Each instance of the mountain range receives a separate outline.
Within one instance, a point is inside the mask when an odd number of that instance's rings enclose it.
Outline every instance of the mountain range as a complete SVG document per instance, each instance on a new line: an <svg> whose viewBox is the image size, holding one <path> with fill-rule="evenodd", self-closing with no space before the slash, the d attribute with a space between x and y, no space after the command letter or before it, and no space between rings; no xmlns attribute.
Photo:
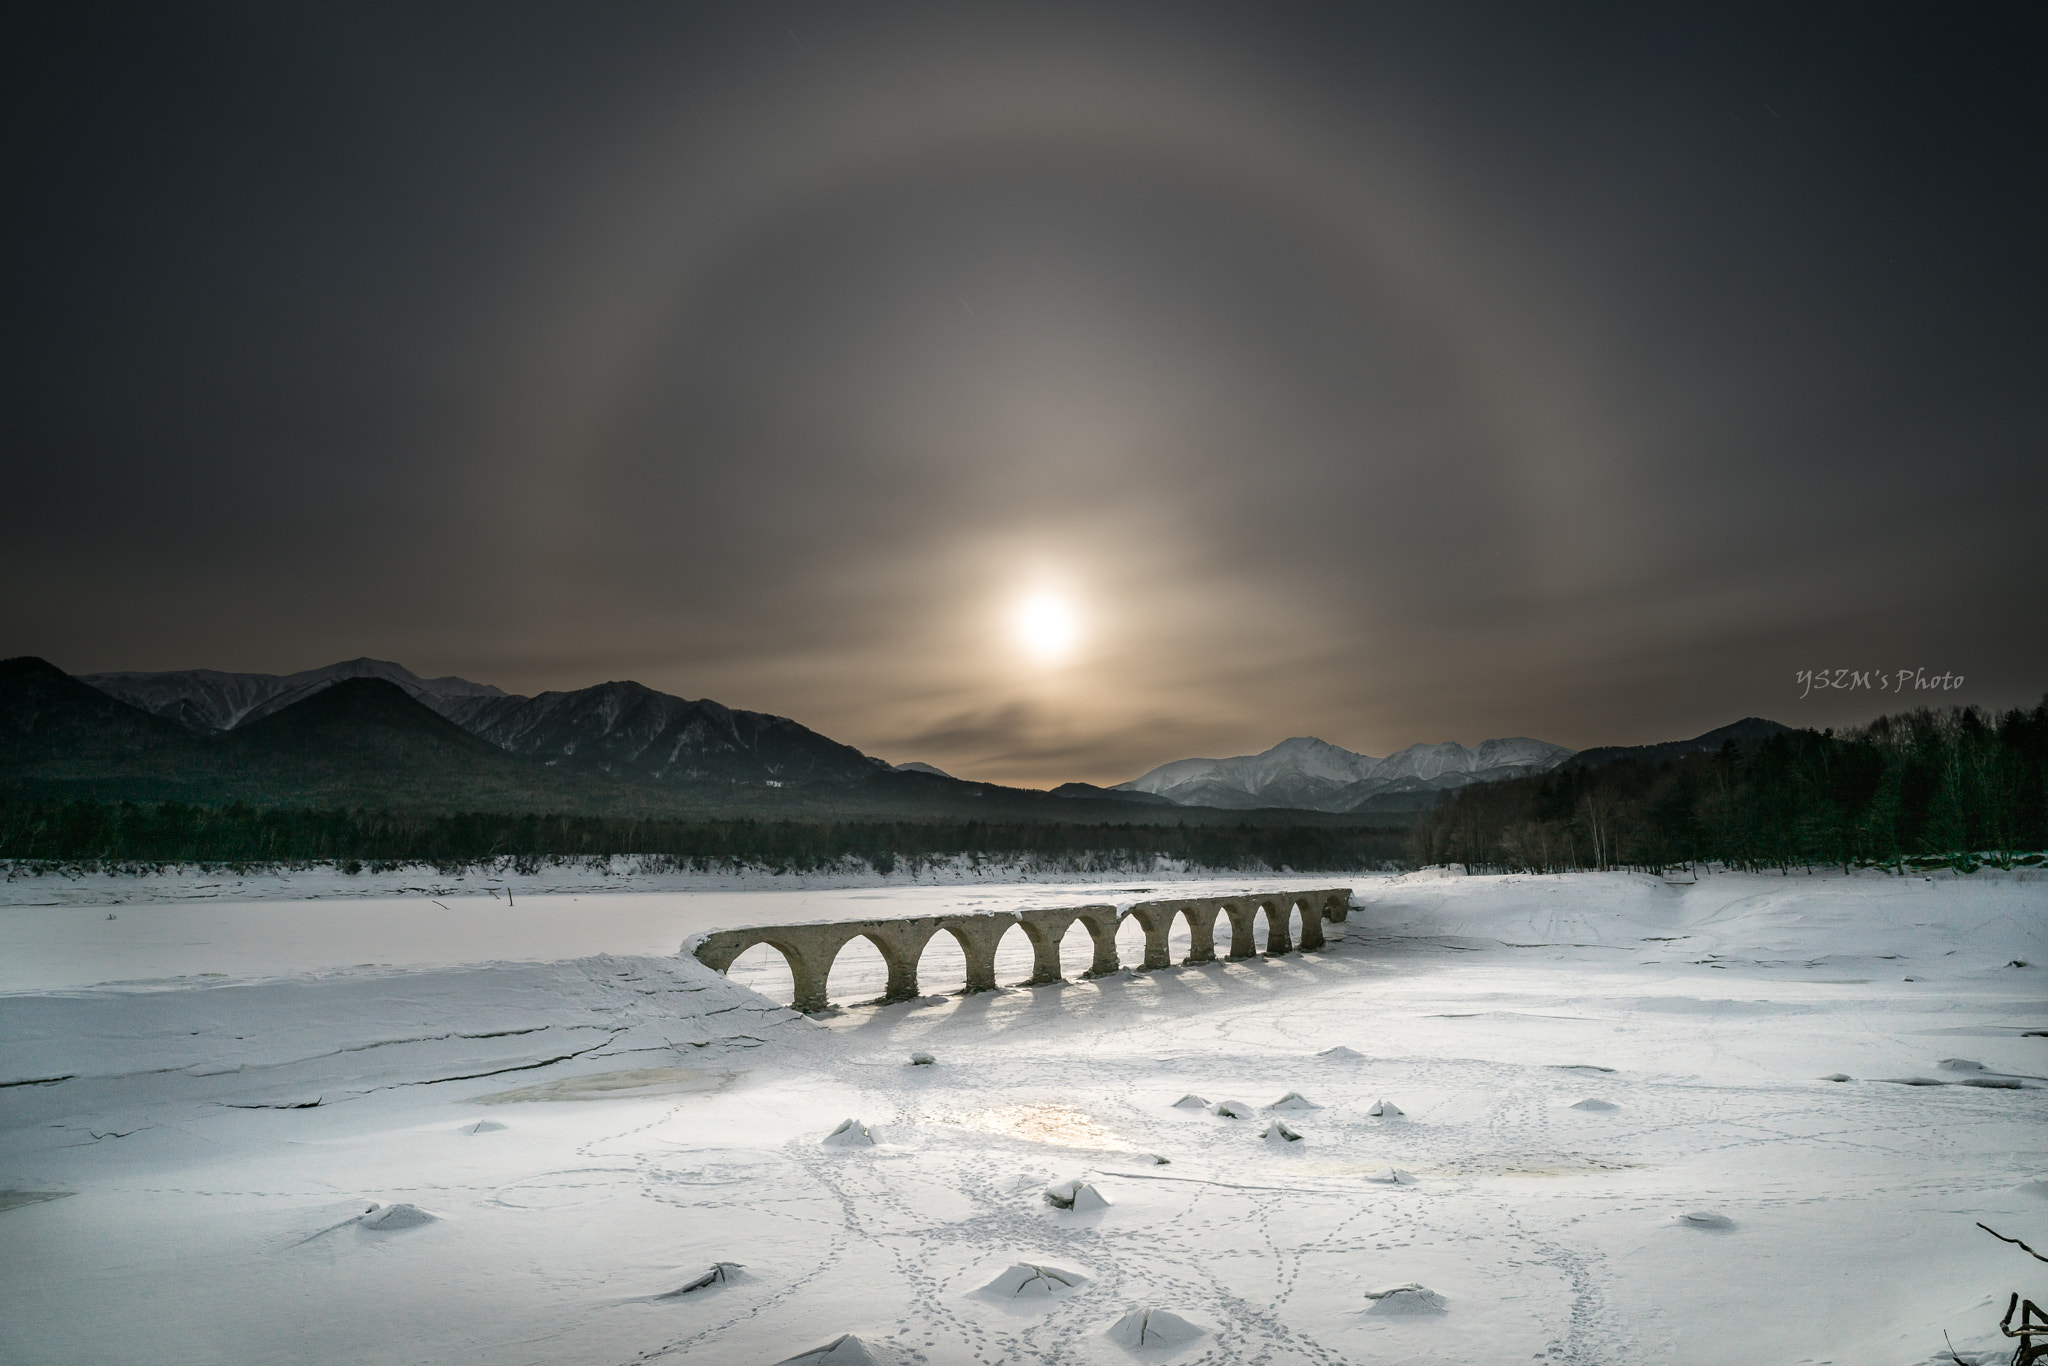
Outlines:
<svg viewBox="0 0 2048 1366"><path fill-rule="evenodd" d="M1159 797L1177 804L1235 809L1281 807L1332 812L1411 810L1433 803L1439 793L1476 782L1488 782L1550 771L1572 758L1574 750L1524 737L1490 740L1471 748L1454 742L1413 745L1383 759L1357 753L1313 737L1293 737L1259 754L1219 759L1193 758L1169 762L1108 791Z"/></svg>
<svg viewBox="0 0 2048 1366"><path fill-rule="evenodd" d="M889 764L782 717L672 696L626 680L527 697L453 676L425 680L393 662L361 658L285 676L197 670L69 675L40 659L0 661L0 793L121 800L246 801L260 805L378 805L439 810L572 810L657 815L838 815L1125 821L1148 819L1138 808L1176 811L1176 820L1319 818L1401 824L1457 787L1626 758L1655 761L1733 741L1746 745L1784 728L1753 717L1686 742L1580 751L1528 738L1415 745L1381 759L1310 737L1294 737L1256 755L1176 760L1112 788L1072 782L1047 793L960 780L926 763Z"/></svg>

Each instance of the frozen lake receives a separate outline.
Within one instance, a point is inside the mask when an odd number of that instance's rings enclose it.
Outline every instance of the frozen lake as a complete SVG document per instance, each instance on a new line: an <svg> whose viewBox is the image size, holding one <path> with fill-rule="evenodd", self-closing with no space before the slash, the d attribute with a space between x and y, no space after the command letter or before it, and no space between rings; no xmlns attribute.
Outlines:
<svg viewBox="0 0 2048 1366"><path fill-rule="evenodd" d="M218 884L187 879L104 879L79 891L67 885L46 892L78 895L55 904L20 904L47 890L37 881L15 885L17 905L0 904L0 992L41 991L107 984L158 985L211 977L251 978L359 967L432 967L499 961L556 961L592 955L673 955L687 936L719 928L829 920L921 916L1107 901L1124 904L1150 896L1226 895L1254 885L1243 880L1194 879L874 886L781 886L798 879L728 879L721 890L512 892L511 897L449 881L399 895L246 900L208 895ZM1325 875L1260 879L1256 886L1274 889L1324 887L1350 880ZM735 969L745 980L773 952L761 950ZM1030 953L1006 944L1005 965L1020 960L1028 977ZM947 967L934 961L934 989L947 989ZM320 874L312 882L322 890L340 878Z"/></svg>
<svg viewBox="0 0 2048 1366"><path fill-rule="evenodd" d="M1988 874L1962 879L1714 875L1687 889L1619 873L1568 877L1356 879L1358 908L1328 951L799 1018L747 986L671 956L682 935L724 924L1137 898L1157 883L529 897L202 904L18 907L0 912L0 957L16 983L0 1004L0 1360L125 1362L779 1362L852 1333L878 1362L1229 1362L1932 1363L1950 1335L1966 1362L1989 1361L2007 1291L2038 1289L2038 1265L1973 1226L2048 1243L2048 993L2036 964L2048 959L2048 882ZM1105 1334L1134 1305L1172 1312L1201 1330L1189 1343L1132 1352ZM1020 1261L1071 1273L1058 1295L1021 1301L979 1292ZM1442 1297L1441 1309L1391 1314L1365 1292L1413 1281ZM1097 1186L1108 1208L1061 1212L1041 1193L1072 1177ZM868 1124L874 1147L821 1142L846 1117ZM741 1264L725 1283L671 1296L716 1261ZM370 1204L416 1206L432 1219L360 1220ZM1174 1102L1189 1093L1246 1108L1248 1120ZM867 983L850 970L833 997L858 1000ZM1291 1091L1315 1108L1267 1110ZM1261 1137L1277 1117L1301 1140Z"/></svg>

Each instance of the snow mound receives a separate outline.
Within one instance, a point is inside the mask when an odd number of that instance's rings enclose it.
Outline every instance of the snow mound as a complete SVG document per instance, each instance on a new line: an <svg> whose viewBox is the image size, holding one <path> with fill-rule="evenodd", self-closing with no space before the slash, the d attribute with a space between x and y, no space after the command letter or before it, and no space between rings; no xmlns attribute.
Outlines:
<svg viewBox="0 0 2048 1366"><path fill-rule="evenodd" d="M850 1118L844 1120L828 1135L822 1140L822 1145L838 1147L858 1147L873 1146L875 1140L869 1128L858 1119Z"/></svg>
<svg viewBox="0 0 2048 1366"><path fill-rule="evenodd" d="M1674 1222L1677 1226L1708 1231L1732 1231L1736 1226L1733 1220L1719 1213L1704 1211L1693 1211L1676 1216Z"/></svg>
<svg viewBox="0 0 2048 1366"><path fill-rule="evenodd" d="M356 1222L363 1228L381 1231L394 1231L415 1228L437 1221L439 1217L410 1203L399 1202L386 1206L373 1204Z"/></svg>
<svg viewBox="0 0 2048 1366"><path fill-rule="evenodd" d="M1050 1299L1068 1294L1087 1283L1088 1278L1078 1273L1044 1265L1020 1262L1013 1264L977 1292L984 1297L1004 1299Z"/></svg>
<svg viewBox="0 0 2048 1366"><path fill-rule="evenodd" d="M1368 1115L1374 1117L1401 1117L1406 1113L1397 1106L1388 1100L1380 1099L1368 1111Z"/></svg>
<svg viewBox="0 0 2048 1366"><path fill-rule="evenodd" d="M1250 1107L1240 1102L1232 1101L1223 1101L1210 1106L1210 1113L1222 1118L1235 1119L1245 1119L1252 1118L1254 1113Z"/></svg>
<svg viewBox="0 0 2048 1366"><path fill-rule="evenodd" d="M1297 1092L1291 1091L1277 1101L1264 1107L1268 1112L1293 1112L1317 1110L1323 1108Z"/></svg>
<svg viewBox="0 0 2048 1366"><path fill-rule="evenodd" d="M1365 1055L1346 1046L1340 1045L1320 1052L1316 1055L1320 1058L1333 1061L1348 1061L1365 1059Z"/></svg>
<svg viewBox="0 0 2048 1366"><path fill-rule="evenodd" d="M1205 1098L1193 1093L1187 1093L1174 1103L1172 1108L1206 1108L1209 1104Z"/></svg>
<svg viewBox="0 0 2048 1366"><path fill-rule="evenodd" d="M910 1054L909 1065L916 1066L930 1066L936 1063L936 1057L928 1052L918 1051Z"/></svg>
<svg viewBox="0 0 2048 1366"><path fill-rule="evenodd" d="M710 1267L696 1277L673 1290L656 1297L660 1299L671 1299L715 1288L736 1280L742 1268L740 1264L720 1261L712 1263Z"/></svg>
<svg viewBox="0 0 2048 1366"><path fill-rule="evenodd" d="M1047 1203L1058 1209L1085 1212L1110 1208L1111 1202L1093 1185L1079 1179L1070 1179L1056 1184L1045 1191L1044 1196Z"/></svg>
<svg viewBox="0 0 2048 1366"><path fill-rule="evenodd" d="M463 1128L462 1132L470 1135L504 1131L508 1126L501 1122L490 1120L481 1120Z"/></svg>
<svg viewBox="0 0 2048 1366"><path fill-rule="evenodd" d="M1831 1082L1848 1082L1854 1079L1848 1074L1836 1072L1838 1073L1828 1074L1819 1079Z"/></svg>
<svg viewBox="0 0 2048 1366"><path fill-rule="evenodd" d="M2048 1198L2048 1179L2036 1178L2020 1184L2014 1188L2016 1192L2043 1198Z"/></svg>
<svg viewBox="0 0 2048 1366"><path fill-rule="evenodd" d="M1601 1112L1616 1111L1621 1108L1617 1104L1596 1098L1587 1098L1574 1103L1569 1108L1576 1110Z"/></svg>
<svg viewBox="0 0 2048 1366"><path fill-rule="evenodd" d="M1364 1179L1370 1182L1381 1184L1410 1185L1417 1184L1417 1179L1405 1170L1388 1167L1376 1172L1367 1174Z"/></svg>
<svg viewBox="0 0 2048 1366"><path fill-rule="evenodd" d="M1105 1333L1110 1340L1129 1349L1169 1349L1185 1345L1203 1336L1206 1330L1169 1311L1145 1307L1133 1307L1115 1322Z"/></svg>
<svg viewBox="0 0 2048 1366"><path fill-rule="evenodd" d="M1281 1146L1301 1143L1303 1139L1302 1135L1281 1121L1274 1121L1263 1131L1261 1136L1267 1143Z"/></svg>
<svg viewBox="0 0 2048 1366"><path fill-rule="evenodd" d="M845 1334L831 1342L784 1360L776 1366L896 1366L902 1360L897 1353L865 1342L854 1334Z"/></svg>
<svg viewBox="0 0 2048 1366"><path fill-rule="evenodd" d="M1940 1070L1961 1073L1983 1073L1988 1070L1982 1062L1960 1058L1946 1058L1939 1061L1937 1065Z"/></svg>
<svg viewBox="0 0 2048 1366"><path fill-rule="evenodd" d="M1366 1298L1372 1302L1364 1312L1372 1315L1389 1316L1409 1316L1439 1314L1447 1311L1448 1303L1443 1296L1417 1283L1407 1283L1365 1291Z"/></svg>

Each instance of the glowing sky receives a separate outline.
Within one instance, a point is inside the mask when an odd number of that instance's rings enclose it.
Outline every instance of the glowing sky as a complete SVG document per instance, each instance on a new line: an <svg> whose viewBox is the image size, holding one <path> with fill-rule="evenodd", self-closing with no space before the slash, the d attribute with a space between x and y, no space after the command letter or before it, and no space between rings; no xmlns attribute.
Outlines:
<svg viewBox="0 0 2048 1366"><path fill-rule="evenodd" d="M68 669L209 667L285 672L363 653L529 692L620 678L790 716L875 754L1028 785L1123 779L1169 758L1252 751L1301 733L1378 754L1417 741L1524 734L1575 746L1673 739L1749 714L1822 726L1896 708L1891 694L1799 696L1799 668L1956 671L1965 689L1908 701L2031 703L2048 685L2040 609L2048 467L2048 298L2038 91L2048 84L2037 12L1540 7L530 6L497 4L32 11L15 23L6 524L0 654L39 653Z"/></svg>

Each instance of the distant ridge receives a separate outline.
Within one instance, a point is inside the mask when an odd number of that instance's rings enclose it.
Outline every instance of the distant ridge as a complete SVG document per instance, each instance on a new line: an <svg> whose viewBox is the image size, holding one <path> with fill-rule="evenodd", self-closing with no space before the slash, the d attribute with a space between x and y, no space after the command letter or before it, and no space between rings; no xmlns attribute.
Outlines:
<svg viewBox="0 0 2048 1366"><path fill-rule="evenodd" d="M1574 752L1564 747L1522 737L1486 741L1471 749L1455 742L1415 745L1382 759L1356 753L1313 737L1293 737L1259 754L1222 759L1197 758L1174 761L1109 790L1113 793L1148 794L1182 805L1237 809L1277 807L1335 812L1419 810L1433 803L1435 794L1477 782L1496 781L1548 771L1565 762Z"/></svg>
<svg viewBox="0 0 2048 1366"><path fill-rule="evenodd" d="M392 662L361 658L290 675L240 674L209 670L103 673L81 676L84 683L199 734L234 733L352 681L380 680L489 746L558 767L581 768L661 782L789 783L858 781L886 765L783 717L729 709L711 700L684 700L632 682L610 682L579 690L524 697L453 676L427 680Z"/></svg>
<svg viewBox="0 0 2048 1366"><path fill-rule="evenodd" d="M236 673L204 669L158 672L106 672L78 676L81 681L143 710L177 721L199 734L224 731L266 716L346 679L377 678L392 683L408 695L448 717L460 700L507 696L498 688L453 677L425 680L393 662L361 658L287 675Z"/></svg>
<svg viewBox="0 0 2048 1366"><path fill-rule="evenodd" d="M1591 748L1574 754L1568 762L1573 767L1596 767L1619 761L1658 763L1670 761L1691 753L1718 752L1724 743L1732 742L1740 749L1747 749L1775 735L1787 732L1790 728L1780 723L1762 718L1748 717L1689 739L1636 746L1607 746Z"/></svg>

